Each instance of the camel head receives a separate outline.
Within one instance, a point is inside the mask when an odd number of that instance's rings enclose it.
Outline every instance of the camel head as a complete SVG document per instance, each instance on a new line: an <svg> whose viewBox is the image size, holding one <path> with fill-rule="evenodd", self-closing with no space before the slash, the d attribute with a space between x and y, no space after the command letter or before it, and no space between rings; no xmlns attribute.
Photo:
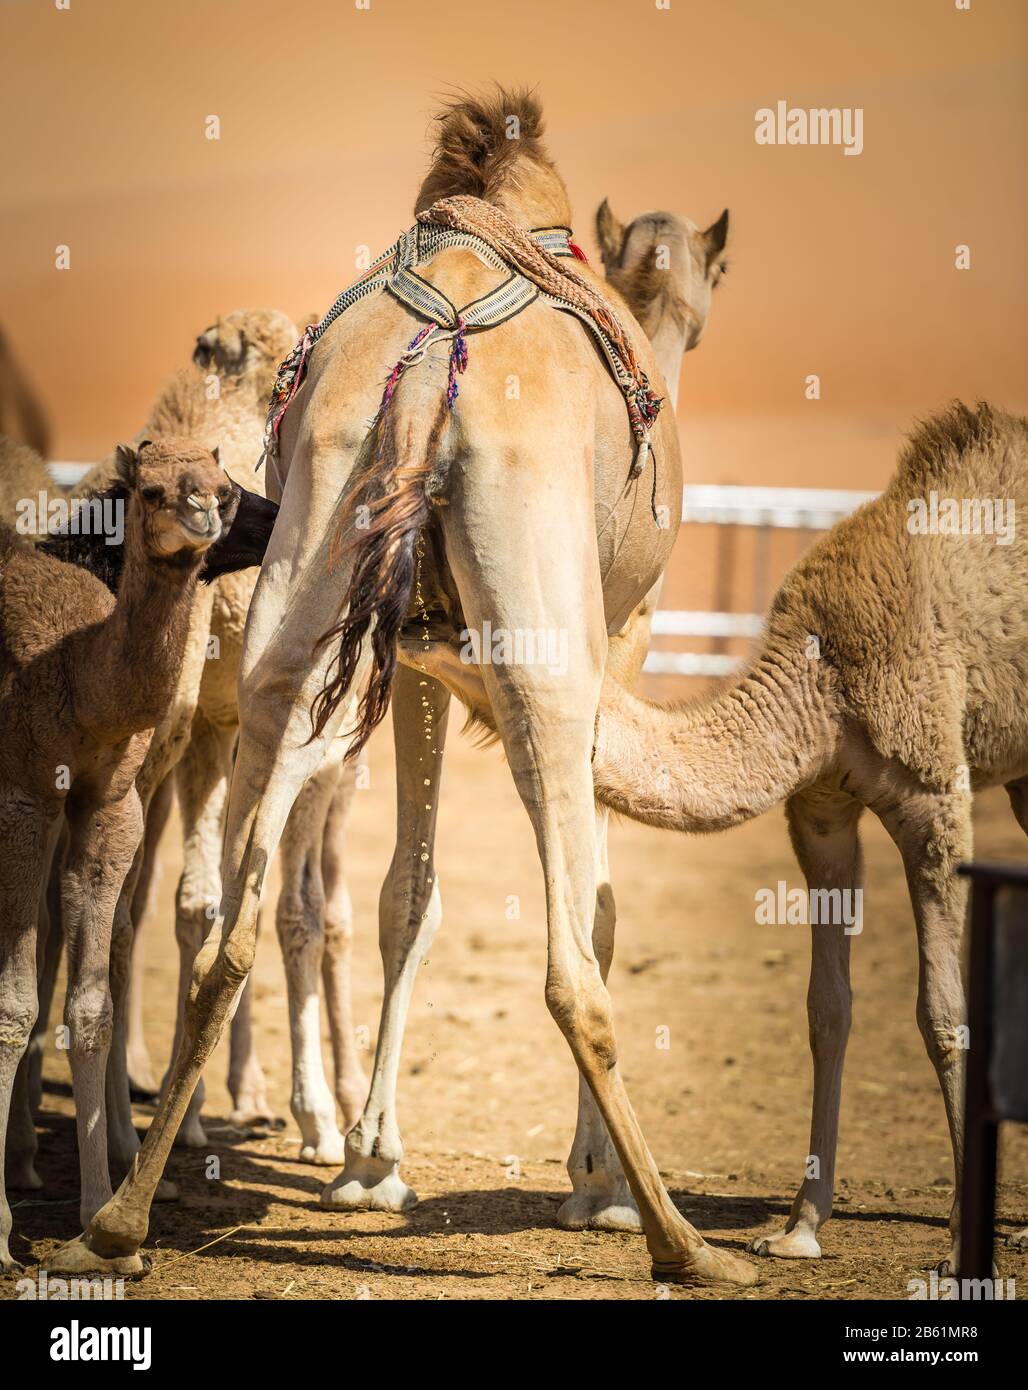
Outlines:
<svg viewBox="0 0 1028 1390"><path fill-rule="evenodd" d="M204 371L213 371L221 375L241 376L254 373L273 374L284 357L291 351L299 336L297 328L287 315L276 310L248 309L238 310L219 318L197 337L192 361Z"/></svg>
<svg viewBox="0 0 1028 1390"><path fill-rule="evenodd" d="M239 491L218 463L218 449L210 451L188 439L165 437L155 441L144 441L137 449L119 444L116 455L119 478L129 492L129 518L140 521L144 551L153 558L177 558L187 563L197 561L231 524L238 506Z"/></svg>
<svg viewBox="0 0 1028 1390"><path fill-rule="evenodd" d="M596 215L596 230L607 279L622 295L656 348L662 334L676 334L679 351L688 351L699 343L707 320L712 292L726 269L724 253L727 238L729 214L727 208L711 226L702 231L688 219L665 212L644 213L626 226L619 222L605 199Z"/></svg>

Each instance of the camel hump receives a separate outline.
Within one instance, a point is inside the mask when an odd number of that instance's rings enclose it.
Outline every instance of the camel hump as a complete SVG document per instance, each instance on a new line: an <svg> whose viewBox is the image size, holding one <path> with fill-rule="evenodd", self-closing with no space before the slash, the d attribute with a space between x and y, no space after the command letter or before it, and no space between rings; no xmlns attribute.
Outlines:
<svg viewBox="0 0 1028 1390"><path fill-rule="evenodd" d="M1028 477L1028 419L1010 414L984 401L979 401L972 407L957 399L950 406L918 422L901 452L893 487L904 494L937 486L952 490L963 483L975 489L1003 487L1008 490L1020 483L1021 495Z"/></svg>

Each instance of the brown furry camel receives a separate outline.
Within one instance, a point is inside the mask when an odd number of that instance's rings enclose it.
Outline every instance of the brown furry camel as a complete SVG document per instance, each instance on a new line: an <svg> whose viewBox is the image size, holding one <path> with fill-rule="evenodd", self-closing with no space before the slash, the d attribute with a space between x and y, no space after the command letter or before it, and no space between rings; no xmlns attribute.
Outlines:
<svg viewBox="0 0 1028 1390"><path fill-rule="evenodd" d="M188 441L168 440L119 453L129 495L124 527L124 568L116 599L99 579L22 541L10 528L0 531L0 837L5 847L0 869L0 1141L5 1139L14 1078L36 1015L36 926L50 861L63 823L69 838L61 870L61 916L68 945L69 977L65 1014L75 1096L82 1180L81 1213L85 1220L110 1198L103 1083L113 1020L107 966L116 900L143 830L135 777L178 677L204 555L233 516L238 496L214 455ZM0 1268L16 1268L9 1250L11 1215L5 1194L0 1202Z"/></svg>
<svg viewBox="0 0 1028 1390"><path fill-rule="evenodd" d="M790 573L772 604L762 648L746 675L713 697L670 709L639 701L607 682L600 705L593 768L600 802L636 820L689 832L722 831L785 801L791 840L807 882L813 956L807 1007L815 1076L808 1169L783 1232L753 1241L757 1253L799 1258L819 1256L818 1229L831 1213L842 1072L850 1019L849 953L854 899L863 875L857 823L865 806L876 813L901 851L913 907L919 954L918 1023L942 1090L960 1188L964 1001L959 967L967 884L953 870L971 855L972 791L1003 783L1022 829L1028 826L1028 535L1014 520L1028 514L1028 421L981 403L973 410L958 403L916 429L884 494L825 535ZM933 532L930 521L933 494L940 523ZM950 534L940 520L959 516ZM950 1231L957 1234L955 1202Z"/></svg>

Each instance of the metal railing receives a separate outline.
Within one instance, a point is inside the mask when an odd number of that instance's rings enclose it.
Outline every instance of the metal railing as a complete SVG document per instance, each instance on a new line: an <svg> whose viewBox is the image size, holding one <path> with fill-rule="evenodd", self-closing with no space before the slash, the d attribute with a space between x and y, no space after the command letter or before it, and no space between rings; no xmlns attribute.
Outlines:
<svg viewBox="0 0 1028 1390"><path fill-rule="evenodd" d="M717 587L723 595L728 590L734 566L734 547L730 544L731 527L754 527L757 533L750 580L756 606L763 606L766 594L771 533L778 528L816 533L828 529L878 494L870 491L753 486L690 484L683 488L683 524L707 524L724 528L715 566ZM709 638L722 643L730 639L754 639L763 631L763 615L759 612L740 613L712 610L658 610L653 619L653 636ZM724 676L736 673L744 665L742 657L721 651L700 653L688 651L650 650L644 668L650 674L688 676Z"/></svg>

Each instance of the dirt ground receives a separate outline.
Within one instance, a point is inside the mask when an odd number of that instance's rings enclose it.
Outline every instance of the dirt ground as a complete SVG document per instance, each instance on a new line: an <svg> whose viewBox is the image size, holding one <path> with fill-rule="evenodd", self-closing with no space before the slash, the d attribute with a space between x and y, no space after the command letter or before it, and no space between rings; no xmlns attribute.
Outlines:
<svg viewBox="0 0 1028 1390"><path fill-rule="evenodd" d="M498 749L475 750L453 730L444 781L438 854L445 918L412 1006L400 1086L400 1119L408 1152L403 1172L421 1199L411 1215L328 1213L316 1201L331 1171L297 1163L297 1132L289 1114L289 1048L284 980L270 918L262 935L255 973L255 1015L273 1102L288 1124L277 1134L241 1134L228 1128L225 1043L209 1067L207 1116L221 1179L208 1179L206 1153L177 1149L169 1165L183 1200L155 1208L148 1245L154 1269L124 1296L169 1299L650 1299L657 1296L641 1236L559 1232L553 1220L567 1183L563 1167L574 1126L576 1079L568 1050L543 1005L544 925L541 877L531 832ZM681 1210L713 1242L741 1251L753 1235L782 1225L806 1155L810 1081L805 1012L807 928L755 924L755 890L799 881L780 812L728 834L692 840L621 823L612 831L612 862L619 912L617 955L611 977L623 1073L651 1147ZM761 1260L762 1282L743 1298L898 1298L944 1254L952 1178L943 1108L914 1020L916 964L912 923L899 857L878 824L867 817L864 930L853 942L855 1014L843 1099L835 1216L822 1235L824 1257L819 1262ZM358 794L348 842L349 877L356 908L355 1016L374 1041L381 993L375 903L391 850L393 792L390 740L379 733L371 749L371 785ZM31 1265L78 1231L75 1143L67 1059L51 1047L40 1127L42 1193L15 1194L14 1256ZM147 936L149 1039L160 1065L172 1039L175 960L172 907L181 853L173 821L163 845L158 910ZM1028 1130L1003 1135L998 1231L1028 1223ZM1025 859L1028 848L1001 791L978 799L978 857ZM1028 1286L1028 1259L999 1244L1000 1273ZM671 1298L716 1297L672 1288ZM138 1108L141 1130L153 1112Z"/></svg>

